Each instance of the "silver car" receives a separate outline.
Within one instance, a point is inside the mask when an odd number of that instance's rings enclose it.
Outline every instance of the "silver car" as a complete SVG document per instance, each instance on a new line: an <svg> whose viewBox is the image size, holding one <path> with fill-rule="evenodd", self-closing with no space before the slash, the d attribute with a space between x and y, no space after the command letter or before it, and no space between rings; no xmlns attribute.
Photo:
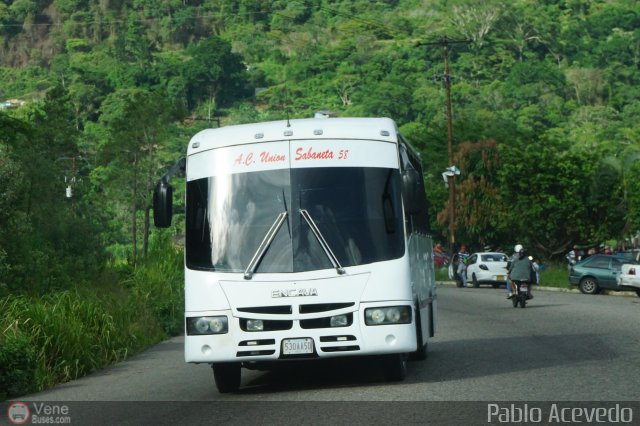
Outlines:
<svg viewBox="0 0 640 426"><path fill-rule="evenodd" d="M479 252L471 255L467 262L467 281L472 283L474 287L479 287L480 284L489 284L496 288L507 283L507 264L508 258L506 254L498 252Z"/></svg>

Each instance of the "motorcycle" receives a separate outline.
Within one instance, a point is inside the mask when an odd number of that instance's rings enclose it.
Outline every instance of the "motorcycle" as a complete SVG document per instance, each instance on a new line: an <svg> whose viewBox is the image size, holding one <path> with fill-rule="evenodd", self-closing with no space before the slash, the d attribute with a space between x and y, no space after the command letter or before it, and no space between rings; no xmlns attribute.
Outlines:
<svg viewBox="0 0 640 426"><path fill-rule="evenodd" d="M521 308L525 308L528 300L532 298L529 293L529 287L530 283L526 281L520 281L514 280L513 283L514 288L513 297L511 298L514 309L520 304Z"/></svg>

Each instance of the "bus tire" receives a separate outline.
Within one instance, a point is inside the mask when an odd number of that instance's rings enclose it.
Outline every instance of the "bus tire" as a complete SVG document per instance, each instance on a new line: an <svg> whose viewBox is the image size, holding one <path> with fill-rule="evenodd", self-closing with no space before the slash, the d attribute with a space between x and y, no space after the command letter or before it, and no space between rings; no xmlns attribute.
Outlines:
<svg viewBox="0 0 640 426"><path fill-rule="evenodd" d="M416 320L415 318L416 325L416 341L418 346L416 351L411 353L410 358L411 360L422 361L427 358L427 342L423 342L421 324L420 316L418 308L416 306Z"/></svg>
<svg viewBox="0 0 640 426"><path fill-rule="evenodd" d="M423 343L425 344L421 344L415 352L411 353L411 360L419 361L423 361L427 359L428 352L427 347L427 343Z"/></svg>
<svg viewBox="0 0 640 426"><path fill-rule="evenodd" d="M383 358L383 363L385 379L388 381L402 381L406 377L407 369L407 358L406 354L391 354L393 355L388 355Z"/></svg>
<svg viewBox="0 0 640 426"><path fill-rule="evenodd" d="M228 393L237 391L239 389L241 380L241 367L239 363L223 363L212 365L214 377L217 389L221 393Z"/></svg>

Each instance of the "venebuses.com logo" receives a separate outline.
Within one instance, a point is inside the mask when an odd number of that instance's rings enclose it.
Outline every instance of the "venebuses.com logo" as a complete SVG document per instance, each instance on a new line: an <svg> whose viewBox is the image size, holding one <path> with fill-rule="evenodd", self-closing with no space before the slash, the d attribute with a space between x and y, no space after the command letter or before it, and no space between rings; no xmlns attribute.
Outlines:
<svg viewBox="0 0 640 426"><path fill-rule="evenodd" d="M27 423L30 417L30 411L29 407L26 403L20 402L15 402L10 404L7 411L7 417L10 423L13 424L19 425Z"/></svg>
<svg viewBox="0 0 640 426"><path fill-rule="evenodd" d="M41 402L33 402L31 406L24 402L17 401L12 403L8 406L7 413L7 418L10 424L16 425L31 424L70 424L71 420L69 406L62 404L52 404Z"/></svg>

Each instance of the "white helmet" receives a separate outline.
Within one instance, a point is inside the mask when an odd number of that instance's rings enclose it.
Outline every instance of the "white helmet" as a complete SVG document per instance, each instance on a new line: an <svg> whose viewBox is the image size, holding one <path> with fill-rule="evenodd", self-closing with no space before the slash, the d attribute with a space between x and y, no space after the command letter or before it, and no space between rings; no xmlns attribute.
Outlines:
<svg viewBox="0 0 640 426"><path fill-rule="evenodd" d="M515 253L519 253L519 252L523 251L523 246L521 244L517 244L514 249Z"/></svg>

